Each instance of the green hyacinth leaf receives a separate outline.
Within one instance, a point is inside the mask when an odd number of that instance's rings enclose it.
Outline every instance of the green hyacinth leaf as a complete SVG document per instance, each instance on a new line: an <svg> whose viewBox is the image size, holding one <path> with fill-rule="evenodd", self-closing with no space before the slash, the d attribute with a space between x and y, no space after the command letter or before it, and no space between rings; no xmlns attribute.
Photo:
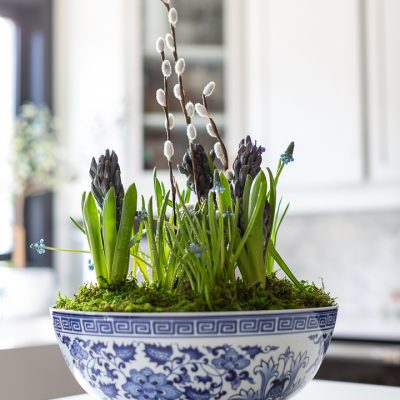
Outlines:
<svg viewBox="0 0 400 400"><path fill-rule="evenodd" d="M72 217L71 216L69 217L71 221L82 233L86 235L86 233L84 227L80 224Z"/></svg>
<svg viewBox="0 0 400 400"><path fill-rule="evenodd" d="M100 285L102 285L104 280L108 281L108 277L101 234L101 228L99 215L93 194L90 191L84 202L83 209L83 214L87 236L93 259L97 279Z"/></svg>
<svg viewBox="0 0 400 400"><path fill-rule="evenodd" d="M103 210L103 233L105 256L106 264L108 276L111 276L111 272L113 261L117 237L116 216L116 200L115 191L112 186L107 193L104 201Z"/></svg>
<svg viewBox="0 0 400 400"><path fill-rule="evenodd" d="M220 193L220 196L222 200L222 209L220 204L219 209L222 213L228 210L233 211L232 200L230 185L224 173L220 172L220 183L224 189L222 193Z"/></svg>
<svg viewBox="0 0 400 400"><path fill-rule="evenodd" d="M252 188L253 178L249 175L247 175L247 176L243 193L243 217L245 226L247 226L249 221L248 214L249 216L249 210L250 194L251 186Z"/></svg>
<svg viewBox="0 0 400 400"><path fill-rule="evenodd" d="M111 283L123 281L127 276L129 268L130 244L134 221L137 209L137 192L135 184L131 184L125 194L122 207L121 219L118 231L111 271L110 282Z"/></svg>
<svg viewBox="0 0 400 400"><path fill-rule="evenodd" d="M273 258L283 271L288 277L299 289L303 290L304 288L302 284L297 279L292 272L288 266L284 261L276 249L271 240L268 244L268 248L269 252Z"/></svg>

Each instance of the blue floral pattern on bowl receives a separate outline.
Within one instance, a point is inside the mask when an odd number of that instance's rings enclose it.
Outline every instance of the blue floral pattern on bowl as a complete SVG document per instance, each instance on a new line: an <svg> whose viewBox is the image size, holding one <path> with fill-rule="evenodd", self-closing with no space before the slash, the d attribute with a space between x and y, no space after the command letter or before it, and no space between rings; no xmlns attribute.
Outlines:
<svg viewBox="0 0 400 400"><path fill-rule="evenodd" d="M169 315L169 321L175 321L177 327L189 318L198 327L200 322L208 324L210 330L213 325L222 327L224 321L237 321L236 326L266 326L259 322L275 317L275 327L279 326L279 319L297 318L315 318L330 322L318 327L305 323L301 324L303 329L290 332L258 333L251 332L247 334L233 333L232 324L212 336L188 335L181 330L166 335L164 329L155 334L156 322L164 321L165 314L142 315L138 314L84 313L52 310L53 322L63 356L72 372L86 391L100 399L170 400L174 399L197 400L222 399L235 400L267 400L286 399L306 384L316 373L328 348L336 319L337 307L318 310L283 312L220 313L181 315L177 314ZM144 335L132 329L127 333L126 327L146 318L151 322L152 334ZM93 321L113 321L113 332L88 333L87 329L96 325ZM239 322L244 320L248 322L244 325Z"/></svg>

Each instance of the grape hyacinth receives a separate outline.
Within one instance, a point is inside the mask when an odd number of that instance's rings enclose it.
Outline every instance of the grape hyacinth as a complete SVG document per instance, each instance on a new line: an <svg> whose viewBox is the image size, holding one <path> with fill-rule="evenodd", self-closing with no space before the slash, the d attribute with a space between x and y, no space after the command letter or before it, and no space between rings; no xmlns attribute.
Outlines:
<svg viewBox="0 0 400 400"><path fill-rule="evenodd" d="M40 239L39 241L30 245L30 248L36 250L38 254L42 255L43 254L46 252L46 246L44 240L45 239Z"/></svg>
<svg viewBox="0 0 400 400"><path fill-rule="evenodd" d="M141 210L137 211L137 215L136 215L140 222L145 222L148 216L148 214L147 210L143 209L145 210Z"/></svg>
<svg viewBox="0 0 400 400"><path fill-rule="evenodd" d="M189 252L193 254L196 254L194 255L199 258L201 257L201 253L205 250L197 243L192 242L189 246Z"/></svg>
<svg viewBox="0 0 400 400"><path fill-rule="evenodd" d="M215 193L219 192L220 193L224 193L225 188L224 187L224 186L220 184L222 183L216 182L215 182L213 186L210 190Z"/></svg>
<svg viewBox="0 0 400 400"><path fill-rule="evenodd" d="M280 160L283 164L287 165L289 163L294 161L293 155L294 149L294 142L291 142L285 152L280 156Z"/></svg>
<svg viewBox="0 0 400 400"><path fill-rule="evenodd" d="M93 263L91 259L88 260L88 265L87 265L89 270L91 271L95 270L93 269L95 268Z"/></svg>

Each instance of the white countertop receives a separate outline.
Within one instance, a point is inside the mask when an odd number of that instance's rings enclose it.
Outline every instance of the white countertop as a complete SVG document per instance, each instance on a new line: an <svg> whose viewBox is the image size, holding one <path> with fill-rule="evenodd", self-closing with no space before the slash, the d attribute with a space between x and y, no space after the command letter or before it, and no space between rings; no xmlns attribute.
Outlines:
<svg viewBox="0 0 400 400"><path fill-rule="evenodd" d="M392 318L385 318L382 316L354 316L350 317L342 314L340 308L339 310L338 316L334 333L334 338L359 339L377 341L393 341L400 342L400 319Z"/></svg>
<svg viewBox="0 0 400 400"><path fill-rule="evenodd" d="M27 347L39 346L43 345L56 344L56 337L53 329L52 322L49 315L11 320L0 320L0 350Z"/></svg>
<svg viewBox="0 0 400 400"><path fill-rule="evenodd" d="M298 395L294 396L295 400L368 400L375 400L379 399L388 400L400 400L400 387L394 387L349 383L315 380L314 380L301 391ZM80 395L57 400L95 400L93 397L86 395Z"/></svg>

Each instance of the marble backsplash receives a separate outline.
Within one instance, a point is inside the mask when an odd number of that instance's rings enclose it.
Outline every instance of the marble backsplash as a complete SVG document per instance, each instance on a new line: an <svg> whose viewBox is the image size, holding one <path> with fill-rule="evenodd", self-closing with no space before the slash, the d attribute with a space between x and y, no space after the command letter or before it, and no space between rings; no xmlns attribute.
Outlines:
<svg viewBox="0 0 400 400"><path fill-rule="evenodd" d="M326 215L296 216L288 216L282 225L277 247L298 278L314 281L320 286L322 277L325 288L338 298L342 313L349 317L353 315L361 316L373 314L380 317L400 319L400 211L390 212Z"/></svg>

